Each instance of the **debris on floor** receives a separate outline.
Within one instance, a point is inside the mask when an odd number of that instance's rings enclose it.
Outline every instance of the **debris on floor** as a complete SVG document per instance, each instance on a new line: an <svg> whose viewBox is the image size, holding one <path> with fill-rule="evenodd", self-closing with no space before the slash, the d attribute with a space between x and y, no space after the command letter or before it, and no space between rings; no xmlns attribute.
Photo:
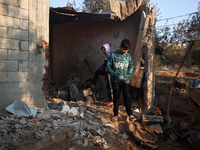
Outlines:
<svg viewBox="0 0 200 150"><path fill-rule="evenodd" d="M177 83L177 87L172 94L172 101L170 115L171 121L170 125L165 122L167 101L170 86L164 82L156 82L156 94L158 102L151 112L147 114L143 114L141 108L136 107L132 108L133 114L138 120L131 122L127 120L128 117L123 103L120 103L119 109L118 122L114 124L111 120L111 116L113 115L113 106L107 106L97 97L98 93L96 93L89 88L86 88L80 91L81 82L78 76L74 74L72 74L66 86L61 89L51 87L51 94L55 96L49 98L48 107L46 108L32 108L36 111L34 115L26 104L20 105L20 110L24 110L25 114L19 114L14 110L18 110L19 106L13 107L9 106L0 112L0 134L1 138L0 145L0 149L25 150L23 149L36 150L44 150L55 149L59 150L63 149L72 150L103 149L114 150L129 150L136 149L140 150L149 149L159 149L157 150L168 149L174 150L179 149L183 150L190 149L197 149L199 146L200 136L200 121L199 116L200 112L199 105L199 88L189 87L180 83L187 83L185 82ZM168 78L159 76L159 80L164 80Z"/></svg>

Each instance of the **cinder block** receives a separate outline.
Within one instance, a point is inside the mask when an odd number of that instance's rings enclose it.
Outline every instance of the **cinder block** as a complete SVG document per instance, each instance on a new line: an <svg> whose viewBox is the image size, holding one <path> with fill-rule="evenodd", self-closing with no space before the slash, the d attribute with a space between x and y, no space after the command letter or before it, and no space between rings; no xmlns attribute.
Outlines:
<svg viewBox="0 0 200 150"><path fill-rule="evenodd" d="M21 2L19 7L24 9L28 9L28 4L29 0L22 0L19 2Z"/></svg>
<svg viewBox="0 0 200 150"><path fill-rule="evenodd" d="M1 38L0 39L0 48L5 49L19 49L19 44L20 40L9 39Z"/></svg>
<svg viewBox="0 0 200 150"><path fill-rule="evenodd" d="M17 29L9 28L8 31L8 38L12 38L20 40L27 40L28 38L28 31L23 30L19 29Z"/></svg>
<svg viewBox="0 0 200 150"><path fill-rule="evenodd" d="M1 27L0 25L0 34L1 32L0 37L6 38L7 36L7 27Z"/></svg>
<svg viewBox="0 0 200 150"><path fill-rule="evenodd" d="M0 4L0 15L7 15L8 11L8 5L2 4Z"/></svg>
<svg viewBox="0 0 200 150"><path fill-rule="evenodd" d="M21 22L21 29L26 30L30 29L29 28L29 24L28 20L26 20L22 19Z"/></svg>
<svg viewBox="0 0 200 150"><path fill-rule="evenodd" d="M19 71L22 72L28 72L28 62L26 61L24 62L25 61L20 62L22 61L19 61Z"/></svg>
<svg viewBox="0 0 200 150"><path fill-rule="evenodd" d="M3 60L7 60L8 56L8 51L5 49L0 49L0 59Z"/></svg>
<svg viewBox="0 0 200 150"><path fill-rule="evenodd" d="M7 82L8 73L6 72L0 72L0 82Z"/></svg>
<svg viewBox="0 0 200 150"><path fill-rule="evenodd" d="M0 0L0 3L5 4L9 4L9 0Z"/></svg>
<svg viewBox="0 0 200 150"><path fill-rule="evenodd" d="M24 93L29 93L30 95L29 88L29 82L8 82L4 83L0 83L0 93L1 97L0 98L10 98L21 97L23 95L27 95Z"/></svg>
<svg viewBox="0 0 200 150"><path fill-rule="evenodd" d="M18 70L18 62L16 61L10 61L0 60L0 71L4 72L2 71L8 71L17 72Z"/></svg>
<svg viewBox="0 0 200 150"><path fill-rule="evenodd" d="M7 16L4 16L0 15L0 21L1 19L0 24L2 26L3 26L15 28L19 28L20 26L20 19Z"/></svg>
<svg viewBox="0 0 200 150"><path fill-rule="evenodd" d="M163 117L161 116L145 115L142 116L142 121L145 122L164 122Z"/></svg>
<svg viewBox="0 0 200 150"><path fill-rule="evenodd" d="M22 9L18 7L10 6L8 6L8 16L15 17L15 18L28 19L28 10Z"/></svg>
<svg viewBox="0 0 200 150"><path fill-rule="evenodd" d="M8 59L11 60L19 60L28 61L28 51L20 51L8 50Z"/></svg>
<svg viewBox="0 0 200 150"><path fill-rule="evenodd" d="M27 50L28 52L29 48L29 44L28 41L21 41L20 48L22 50Z"/></svg>
<svg viewBox="0 0 200 150"><path fill-rule="evenodd" d="M27 81L28 79L28 72L8 72L8 82L12 82L23 81Z"/></svg>
<svg viewBox="0 0 200 150"><path fill-rule="evenodd" d="M7 4L14 6L18 6L18 0L0 0L0 3Z"/></svg>

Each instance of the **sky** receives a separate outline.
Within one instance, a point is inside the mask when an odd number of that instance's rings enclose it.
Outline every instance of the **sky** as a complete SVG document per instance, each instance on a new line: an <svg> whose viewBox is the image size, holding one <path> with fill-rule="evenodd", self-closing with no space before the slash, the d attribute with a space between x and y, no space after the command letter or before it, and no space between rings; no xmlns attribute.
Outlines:
<svg viewBox="0 0 200 150"><path fill-rule="evenodd" d="M179 18L177 18L160 21L157 22L156 25L158 27L166 25L176 24L180 21L184 19L188 19L190 16L186 14L189 14L194 12L198 12L198 4L200 1L200 0L151 0L151 5L153 6L155 5L158 11L159 8L159 13L157 20L164 19L168 18L177 17ZM50 0L50 7L65 7L68 2L68 1L72 4L73 0ZM83 2L83 0L75 0L76 5L77 8L81 6ZM178 16L182 16L184 17L178 17ZM187 15L185 16L182 15Z"/></svg>

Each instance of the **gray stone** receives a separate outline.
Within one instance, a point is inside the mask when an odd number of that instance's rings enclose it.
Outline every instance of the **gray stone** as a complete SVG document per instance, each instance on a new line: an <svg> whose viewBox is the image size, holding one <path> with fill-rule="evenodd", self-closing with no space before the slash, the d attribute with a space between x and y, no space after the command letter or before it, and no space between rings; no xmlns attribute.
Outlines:
<svg viewBox="0 0 200 150"><path fill-rule="evenodd" d="M18 50L19 48L19 43L20 41L19 40L11 39L0 38L0 48L5 49L11 49Z"/></svg>
<svg viewBox="0 0 200 150"><path fill-rule="evenodd" d="M28 4L29 0L20 0L21 4L20 2L20 8L28 9Z"/></svg>
<svg viewBox="0 0 200 150"><path fill-rule="evenodd" d="M8 59L11 60L20 60L27 61L28 59L28 52L26 51L19 51L9 50L8 53Z"/></svg>
<svg viewBox="0 0 200 150"><path fill-rule="evenodd" d="M22 40L27 40L28 38L28 31L23 30L19 29L17 29L9 28L8 31L8 38Z"/></svg>
<svg viewBox="0 0 200 150"><path fill-rule="evenodd" d="M5 16L1 16L0 14L0 18L1 22L0 20L0 25L3 26L15 28L19 28L20 26L20 20L16 18Z"/></svg>
<svg viewBox="0 0 200 150"><path fill-rule="evenodd" d="M28 79L28 72L8 72L8 81L10 82L23 81L27 81Z"/></svg>
<svg viewBox="0 0 200 150"><path fill-rule="evenodd" d="M7 15L8 10L8 6L4 4L0 4L0 15Z"/></svg>
<svg viewBox="0 0 200 150"><path fill-rule="evenodd" d="M8 56L8 51L5 49L0 49L0 59L3 60L7 60ZM1 30L0 32L1 34Z"/></svg>
<svg viewBox="0 0 200 150"><path fill-rule="evenodd" d="M29 24L28 20L23 20L22 18L21 23L21 29L26 30L30 29L29 28Z"/></svg>
<svg viewBox="0 0 200 150"><path fill-rule="evenodd" d="M28 41L21 41L21 48L20 46L21 50L27 50L28 52L29 48L29 44Z"/></svg>
<svg viewBox="0 0 200 150"><path fill-rule="evenodd" d="M24 61L26 62L21 61L23 62L19 62L19 71L22 72L28 72L28 62Z"/></svg>
<svg viewBox="0 0 200 150"><path fill-rule="evenodd" d="M8 16L15 17L15 18L19 18L28 19L28 10L22 9L18 7L14 7L9 5L8 8Z"/></svg>
<svg viewBox="0 0 200 150"><path fill-rule="evenodd" d="M1 32L0 37L7 38L7 27L0 27L0 34Z"/></svg>
<svg viewBox="0 0 200 150"><path fill-rule="evenodd" d="M0 68L2 72L7 71L14 71L12 72L17 71L18 71L18 62L16 61L8 61L0 60Z"/></svg>
<svg viewBox="0 0 200 150"><path fill-rule="evenodd" d="M0 82L7 82L8 77L8 73L6 72L0 72Z"/></svg>

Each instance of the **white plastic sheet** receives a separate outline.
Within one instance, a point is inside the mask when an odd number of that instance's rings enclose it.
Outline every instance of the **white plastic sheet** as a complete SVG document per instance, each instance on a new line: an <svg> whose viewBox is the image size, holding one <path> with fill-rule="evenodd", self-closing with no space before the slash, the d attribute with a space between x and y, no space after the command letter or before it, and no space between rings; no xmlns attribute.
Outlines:
<svg viewBox="0 0 200 150"><path fill-rule="evenodd" d="M7 111L15 115L27 117L30 117L31 116L35 118L37 113L37 110L34 108L28 105L22 101L21 100L17 100L10 105L5 108Z"/></svg>

